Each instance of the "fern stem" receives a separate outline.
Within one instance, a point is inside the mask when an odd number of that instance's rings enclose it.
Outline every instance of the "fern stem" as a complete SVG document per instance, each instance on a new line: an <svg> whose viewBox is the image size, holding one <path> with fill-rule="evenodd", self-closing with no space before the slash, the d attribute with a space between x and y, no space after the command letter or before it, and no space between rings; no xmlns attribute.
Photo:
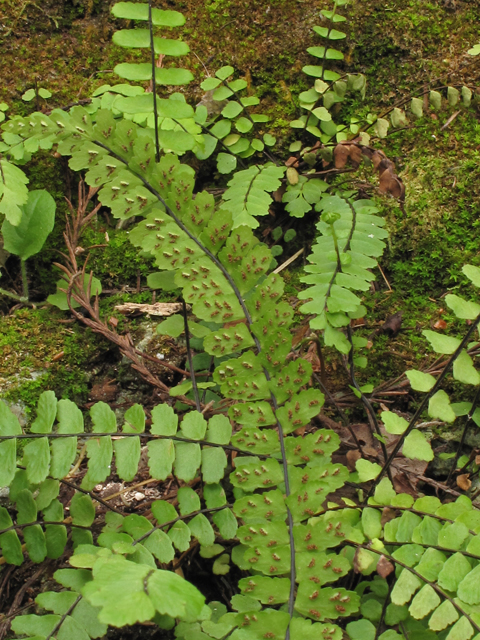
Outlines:
<svg viewBox="0 0 480 640"><path fill-rule="evenodd" d="M144 433L103 432L101 433L79 433L75 434L69 433L34 433L4 436L0 434L0 442L4 440L19 439L29 439L46 438L50 439L78 437L84 439L94 439L104 437L119 437L126 438L133 437L155 439L165 439L188 443L200 444L210 447L216 447L229 450L248 455L248 451L232 445L220 444L204 440L198 440L172 435L167 436L163 435ZM261 458L266 459L274 457L268 454L255 453L255 455ZM78 489L88 494L90 492ZM19 468L26 468L18 465ZM73 486L77 489L76 485L71 485Z"/></svg>
<svg viewBox="0 0 480 640"><path fill-rule="evenodd" d="M241 307L249 326L252 324L252 319L238 288L227 270L211 251L205 247L195 235L183 224L156 189L140 174L129 168L129 170L133 175L141 180L146 188L152 193L165 208L166 212L174 221L187 235L212 261L220 270L229 283ZM123 163L128 167L128 162L103 143L94 139L94 143L108 151L108 153ZM260 349L258 341L255 337L256 345Z"/></svg>
<svg viewBox="0 0 480 640"><path fill-rule="evenodd" d="M120 515L124 515L121 511L112 506L106 501L99 497L95 493L86 490L67 480L63 479L59 479L60 483L70 487L81 493L85 495L89 495L92 499L103 505L107 509ZM26 467L22 465L17 465L17 467L26 471ZM46 476L49 478L56 479L51 476ZM33 434L29 434L30 438ZM20 435L16 437L21 437Z"/></svg>
<svg viewBox="0 0 480 640"><path fill-rule="evenodd" d="M62 616L58 623L55 626L51 632L46 636L45 640L49 640L54 637L54 636L59 630L65 621L67 617L71 614L79 602L82 600L83 596L79 595L72 605L68 609Z"/></svg>
<svg viewBox="0 0 480 640"><path fill-rule="evenodd" d="M391 562L396 564L409 572L415 576L423 583L427 584L441 597L449 601L460 614L464 616L477 631L480 631L480 626L470 617L468 613L459 606L454 599L447 595L448 594L434 582L431 581L411 567L395 558L384 551L379 551L365 544L356 544L355 546L366 550L377 555L382 556Z"/></svg>
<svg viewBox="0 0 480 640"><path fill-rule="evenodd" d="M456 468L457 463L461 453L466 437L469 428L473 418L473 415L477 407L477 405L480 399L480 387L478 387L475 394L472 404L472 406L467 416L467 419L465 423L460 442L457 449L452 465L450 469L449 474L445 482L448 485Z"/></svg>
<svg viewBox="0 0 480 640"><path fill-rule="evenodd" d="M431 398L439 389L443 381L453 364L470 340L477 327L480 322L480 313L472 323L461 342L448 361L433 387L424 397L417 410L411 420L407 428L398 441L385 464L380 473L374 481L366 498L370 497L394 460L403 444L405 439L413 430L417 421L427 406Z"/></svg>
<svg viewBox="0 0 480 640"><path fill-rule="evenodd" d="M27 269L25 260L21 259L20 261L21 271L22 282L23 292L23 297L27 302L29 298L28 278Z"/></svg>
<svg viewBox="0 0 480 640"><path fill-rule="evenodd" d="M23 303L28 302L28 298L23 297L25 296L20 296L2 288L0 288L0 295L4 296L9 297L19 302Z"/></svg>
<svg viewBox="0 0 480 640"><path fill-rule="evenodd" d="M351 347L348 356L350 377L353 385L360 395L362 403L364 404L369 420L370 431L371 431L373 438L375 434L379 436L378 440L379 440L384 458L385 464L388 458L388 454L374 410L369 400L361 390L356 379L353 357L354 347L353 343L351 326L348 324L347 331L347 337ZM389 467L387 471L389 479L393 484L393 480Z"/></svg>
<svg viewBox="0 0 480 640"><path fill-rule="evenodd" d="M186 343L188 364L189 363L190 374L197 412L201 413L201 407L198 388L194 370L192 354L190 345L189 328L188 326L187 311L185 300L182 297L182 304L184 323Z"/></svg>
<svg viewBox="0 0 480 640"><path fill-rule="evenodd" d="M233 507L233 504L228 503L220 507L208 508L200 510L195 511L188 514L182 515L174 519L155 526L147 532L137 539L132 542L132 545L135 545L141 542L148 537L155 531L174 524L179 521L183 521L187 518L193 517L199 514L211 513L220 511L224 509Z"/></svg>
<svg viewBox="0 0 480 640"><path fill-rule="evenodd" d="M150 38L151 61L152 71L152 89L153 99L154 121L155 136L156 158L157 164L160 160L160 151L158 127L158 121L156 85L156 69L155 54L153 30L152 11L151 0L149 0L148 11L149 32Z"/></svg>
<svg viewBox="0 0 480 640"><path fill-rule="evenodd" d="M148 190L163 204L166 212L187 235L212 261L220 270L227 280L231 287L242 309L248 327L258 351L261 352L261 346L259 340L251 331L252 319L239 290L228 271L213 253L203 245L197 237L185 226L168 205L158 191L141 175L129 169L131 173L140 179ZM291 581L289 603L289 613L292 618L293 615L294 598L295 588L295 547L293 535L293 518L287 506L287 512L289 527L289 535L291 551ZM290 491L288 475L288 468L281 424L277 421L282 458L283 472L286 488L286 494L290 496ZM108 151L112 156L117 158L127 166L129 165L125 160L106 145L98 141L93 141L97 144ZM278 407L275 397L271 394L273 404L276 410ZM285 640L290 640L290 630L288 627ZM269 380L269 373L265 370L265 374ZM211 443L205 443L210 446Z"/></svg>

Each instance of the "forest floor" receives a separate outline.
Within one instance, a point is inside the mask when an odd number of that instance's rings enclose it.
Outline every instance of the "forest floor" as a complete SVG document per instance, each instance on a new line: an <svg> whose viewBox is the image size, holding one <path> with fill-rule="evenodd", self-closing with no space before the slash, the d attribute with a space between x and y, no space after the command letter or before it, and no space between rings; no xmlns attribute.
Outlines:
<svg viewBox="0 0 480 640"><path fill-rule="evenodd" d="M379 201L390 235L388 247L381 261L374 290L366 296L367 317L358 334L370 337L375 332L368 365L359 378L375 385L401 375L406 368L426 366L435 359L427 355L421 331L440 322L447 335L460 327L442 300L447 292L472 295L460 270L465 263L480 265L480 108L471 107L447 123L454 110L423 119L420 125L396 132L378 144L393 159L406 188L405 206L384 197ZM116 347L44 301L54 290L61 273L53 264L64 249L63 237L66 199L76 200L77 181L65 162L44 151L25 166L32 189L48 188L57 202L57 223L42 252L29 261L30 288L35 307L12 308L9 300L0 297L0 395L27 421L42 391L53 388L58 398L68 398L85 407L98 400L108 401L120 414L135 401L150 406L154 399L151 388L131 369ZM185 65L194 71L196 80L186 93L195 103L203 96L199 83L223 64L231 64L255 89L271 119L266 130L280 139L280 149L287 149L291 135L288 123L296 113L294 96L310 86L301 69L310 59L306 49L316 43L312 27L319 23L319 10L329 3L316 0L188 0L159 1L154 4L179 9L188 19L182 34L192 50ZM364 104L350 103L347 109L383 111L412 92L421 92L425 87L464 83L480 85L480 56L472 58L465 52L479 41L480 4L466 0L354 0L345 12L349 17L345 71L365 73L368 83ZM7 102L11 114L27 115L36 107L48 109L78 102L106 82L116 83L112 68L128 55L110 42L118 23L109 16L112 0L0 0L0 102ZM154 324L140 316L127 319L114 308L123 302L151 302L153 293L145 284L153 265L129 245L127 230L117 229L110 216L100 213L83 238L86 245L107 244L93 251L89 263L104 287L100 302L101 313L118 321L117 331L131 334L137 343L143 339L148 353L162 352L173 364L185 358L183 346L173 342L161 343L153 336ZM339 356L327 351L326 363L330 392L347 395L352 419L362 412L348 388ZM1 287L21 292L20 270L14 256L4 261L0 250ZM34 86L47 88L53 95L47 104L24 103L20 96ZM394 338L378 331L385 321L400 310L403 314L402 328ZM288 298L292 301L299 288L299 267L285 271ZM202 171L202 184L221 189L227 181L212 168L211 176ZM312 243L314 227L298 222L299 243ZM442 442L460 438L456 431L442 435ZM480 439L472 439L470 446L480 446ZM292 242L291 253L301 246Z"/></svg>
<svg viewBox="0 0 480 640"><path fill-rule="evenodd" d="M374 292L365 299L369 310L363 333L368 336L392 314L403 311L402 331L393 340L379 335L371 351L369 368L361 375L374 384L397 375L425 357L421 329L442 319L455 332L455 320L441 302L445 292L466 287L460 268L467 262L478 263L480 190L479 175L480 123L477 109L462 110L450 125L444 126L450 113L424 118L420 125L390 135L381 146L394 161L407 190L403 212L392 199L379 200L390 231L389 246L383 257ZM31 188L47 187L57 201L57 223L42 252L29 261L30 286L37 308L13 311L5 298L0 300L0 355L0 393L29 413L43 389L53 388L59 397L68 397L82 404L92 398L92 388L114 378L122 388L121 373L125 370L125 384L132 384L132 375L109 344L77 324L61 324L66 315L43 302L54 289L60 273L53 265L63 248L63 222L67 209L65 198L75 199L77 184L64 159L59 161L46 151L26 165ZM222 64L232 64L253 85L271 119L266 130L276 135L285 150L291 134L287 124L296 112L294 96L310 85L300 68L310 60L305 48L316 43L312 27L319 21L318 12L327 3L274 0L268 3L245 0L183 0L174 4L188 18L182 34L192 50L187 60L197 79L186 91L195 102L203 95L198 83ZM110 2L91 0L48 0L44 2L1 0L0 5L0 47L2 54L0 100L8 103L10 113L27 114L33 109L63 106L88 97L99 85L115 80L111 69L128 55L110 42L117 24L109 15ZM472 58L465 53L478 39L479 4L457 0L412 1L408 2L369 0L350 4L345 71L365 73L368 83L363 109L387 110L395 101L430 84L475 83L480 71L480 57ZM152 266L129 245L127 231L118 229L108 216L100 214L85 238L86 245L103 244L106 231L110 239L106 247L92 252L89 263L107 292L101 298L102 313L118 315L121 329L141 332L141 319L125 320L113 308L124 301L145 302L152 300L145 281ZM3 267L2 286L19 290L21 276L14 256ZM47 105L22 102L22 93L34 86L47 88L53 95ZM208 186L223 187L226 179L211 170L211 174L200 177ZM298 273L294 268L287 274L290 296L299 288ZM348 106L352 112L363 108L359 101ZM333 376L334 389L344 383ZM334 354L328 371L334 374Z"/></svg>

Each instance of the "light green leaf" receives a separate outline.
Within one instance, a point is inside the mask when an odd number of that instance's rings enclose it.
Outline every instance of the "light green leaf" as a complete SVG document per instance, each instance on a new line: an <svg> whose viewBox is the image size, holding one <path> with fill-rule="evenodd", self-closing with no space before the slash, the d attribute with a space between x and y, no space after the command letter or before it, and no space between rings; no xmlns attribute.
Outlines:
<svg viewBox="0 0 480 640"><path fill-rule="evenodd" d="M402 452L407 458L427 461L431 461L434 457L433 451L430 444L426 440L422 432L415 428L405 439Z"/></svg>
<svg viewBox="0 0 480 640"><path fill-rule="evenodd" d="M34 98L36 94L35 89L32 88L28 90L22 95L22 100L24 100L26 102L30 102Z"/></svg>
<svg viewBox="0 0 480 640"><path fill-rule="evenodd" d="M429 92L429 101L431 106L436 109L439 110L441 109L441 104L442 98L441 93L433 90Z"/></svg>
<svg viewBox="0 0 480 640"><path fill-rule="evenodd" d="M174 412L173 408L166 404L157 404L152 411L152 418L151 433L157 435L171 436L177 434L178 422L178 415Z"/></svg>
<svg viewBox="0 0 480 640"><path fill-rule="evenodd" d="M147 579L147 589L149 596L157 611L161 614L170 616L173 618L189 618L195 620L199 618L201 612L205 602L205 597L190 583L172 571L167 571L157 570Z"/></svg>
<svg viewBox="0 0 480 640"><path fill-rule="evenodd" d="M181 426L181 435L186 438L197 440L201 440L204 439L207 427L207 422L202 414L197 411L191 411L184 416L180 426Z"/></svg>
<svg viewBox="0 0 480 640"><path fill-rule="evenodd" d="M461 95L462 101L465 107L466 107L470 106L473 93L472 92L470 88L466 86L463 86L461 90Z"/></svg>
<svg viewBox="0 0 480 640"><path fill-rule="evenodd" d="M422 588L415 596L409 608L409 611L413 618L419 619L423 618L440 604L440 598L433 588L429 584L425 584Z"/></svg>
<svg viewBox="0 0 480 640"><path fill-rule="evenodd" d="M128 482L132 481L137 473L141 452L140 438L129 437L116 440L114 440L113 445L116 457L116 467L118 475L121 479Z"/></svg>
<svg viewBox="0 0 480 640"><path fill-rule="evenodd" d="M216 447L212 448L204 447L202 450L202 474L204 482L208 484L218 483L224 476L224 473L228 463L226 454L224 450Z"/></svg>
<svg viewBox="0 0 480 640"><path fill-rule="evenodd" d="M407 377L408 378L412 388L417 391L426 392L431 390L435 384L436 380L432 375L418 371L414 370L409 370L405 372Z"/></svg>
<svg viewBox="0 0 480 640"><path fill-rule="evenodd" d="M379 138L384 138L387 136L388 130L390 124L387 119L382 118L378 118L374 126L375 132Z"/></svg>
<svg viewBox="0 0 480 640"><path fill-rule="evenodd" d="M458 586L457 593L459 598L468 604L475 605L480 603L480 565L477 565L473 570L468 573Z"/></svg>
<svg viewBox="0 0 480 640"><path fill-rule="evenodd" d="M455 314L458 318L474 320L480 313L480 305L471 301L467 301L460 297L449 293L445 298L446 303L449 308L453 310ZM465 269L468 265L463 268Z"/></svg>
<svg viewBox="0 0 480 640"><path fill-rule="evenodd" d="M429 628L435 631L440 631L446 628L457 620L458 620L459 615L457 610L449 600L445 600L434 612L429 620Z"/></svg>
<svg viewBox="0 0 480 640"><path fill-rule="evenodd" d="M120 63L114 67L114 73L127 80L134 81L147 81L151 79L152 75L152 68L150 63ZM186 69L170 67L171 68L156 68L155 73L156 82L160 85L173 85L177 86L187 84L193 79L192 73Z"/></svg>
<svg viewBox="0 0 480 640"><path fill-rule="evenodd" d="M465 384L469 384L476 385L480 384L480 375L474 366L472 359L465 350L462 350L458 357L456 359L453 364L453 377L457 380Z"/></svg>
<svg viewBox="0 0 480 640"><path fill-rule="evenodd" d="M155 613L155 608L145 590L145 580L152 570L148 565L134 563L127 560L121 555L114 555L97 559L94 564L93 571L93 580L87 583L83 588L83 595L92 605L101 608L98 618L101 623L118 626L130 625L152 619ZM128 584L128 590L125 590L125 584Z"/></svg>
<svg viewBox="0 0 480 640"><path fill-rule="evenodd" d="M413 97L411 103L411 110L414 115L418 118L421 118L423 115L423 100L419 98Z"/></svg>
<svg viewBox="0 0 480 640"><path fill-rule="evenodd" d="M419 578L418 578L407 569L403 569L400 576L396 582L391 594L391 599L394 604L401 606L409 602L413 594L421 587L422 583Z"/></svg>
<svg viewBox="0 0 480 640"><path fill-rule="evenodd" d="M137 2L119 2L112 6L111 12L115 17L130 20L148 20L148 4ZM184 17L180 12L169 10L163 10L152 8L152 19L153 25L157 26L174 27L181 26L186 22Z"/></svg>
<svg viewBox="0 0 480 640"><path fill-rule="evenodd" d="M184 319L182 315L176 314L169 317L158 325L156 330L158 334L163 335L167 335L176 338L180 336L184 331L185 326L184 323Z"/></svg>
<svg viewBox="0 0 480 640"><path fill-rule="evenodd" d="M449 105L450 106L455 106L457 103L459 99L459 90L454 87L449 86L447 90L447 97Z"/></svg>
<svg viewBox="0 0 480 640"><path fill-rule="evenodd" d="M403 418L395 413L391 411L383 411L381 414L381 418L384 423L386 431L391 434L398 435L402 435L408 426L408 422Z"/></svg>
<svg viewBox="0 0 480 640"><path fill-rule="evenodd" d="M28 443L25 447L23 453L23 460L27 470L27 475L28 479L31 484L37 484L44 481L48 475L50 463L50 452L48 438L44 438L36 439Z"/></svg>
<svg viewBox="0 0 480 640"><path fill-rule="evenodd" d="M466 277L470 279L474 286L480 287L480 268L472 265L466 265L462 267L462 271Z"/></svg>
<svg viewBox="0 0 480 640"><path fill-rule="evenodd" d="M201 454L200 445L191 443L175 442L175 452L176 452L174 469L175 475L186 482L193 480L201 464Z"/></svg>
<svg viewBox="0 0 480 640"><path fill-rule="evenodd" d="M366 482L375 479L381 471L382 467L377 463L373 463L365 459L359 459L356 463L356 469L359 475L360 482Z"/></svg>
<svg viewBox="0 0 480 640"><path fill-rule="evenodd" d="M71 500L70 513L72 517L72 523L75 525L85 526L90 527L95 518L95 508L90 496L82 493L76 492Z"/></svg>
<svg viewBox="0 0 480 640"><path fill-rule="evenodd" d="M438 390L429 400L428 412L430 417L439 419L448 422L455 422L456 416L450 404L450 400L446 392L442 390Z"/></svg>
<svg viewBox="0 0 480 640"><path fill-rule="evenodd" d="M201 545L208 546L213 545L215 538L215 534L211 525L204 514L197 514L193 519L189 521L188 526L193 536L199 541Z"/></svg>
<svg viewBox="0 0 480 640"><path fill-rule="evenodd" d="M168 535L171 540L176 548L182 553L186 551L189 547L191 535L191 533L186 523L182 521L178 521L168 530Z"/></svg>
<svg viewBox="0 0 480 640"><path fill-rule="evenodd" d="M423 330L422 333L427 339L430 343L436 353L447 354L453 354L460 344L460 340L459 339L444 335L428 330Z"/></svg>
<svg viewBox="0 0 480 640"><path fill-rule="evenodd" d="M15 476L16 466L16 439L0 441L0 487L5 487L9 486ZM17 417L11 412L6 403L0 400L0 436L15 435L20 435L22 431Z"/></svg>
<svg viewBox="0 0 480 640"><path fill-rule="evenodd" d="M166 439L160 440L152 440L147 444L148 449L149 467L152 478L160 480L164 480L171 474L173 463L175 459L175 448L172 440Z"/></svg>
<svg viewBox="0 0 480 640"><path fill-rule="evenodd" d="M215 73L216 77L222 80L226 80L229 77L234 73L234 68L230 66L225 66L221 68Z"/></svg>
<svg viewBox="0 0 480 640"><path fill-rule="evenodd" d="M237 157L233 154L219 153L217 157L217 168L220 174L227 174L232 172L236 168L237 164Z"/></svg>

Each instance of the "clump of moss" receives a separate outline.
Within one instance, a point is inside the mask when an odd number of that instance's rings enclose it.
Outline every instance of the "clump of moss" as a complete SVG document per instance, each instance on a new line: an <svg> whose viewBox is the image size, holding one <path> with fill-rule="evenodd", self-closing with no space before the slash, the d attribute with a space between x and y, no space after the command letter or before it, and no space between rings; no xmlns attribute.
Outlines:
<svg viewBox="0 0 480 640"><path fill-rule="evenodd" d="M0 318L0 360L2 364L0 371L0 395L7 401L16 402L20 401L30 410L35 406L39 396L44 390L53 389L59 398L68 398L81 403L86 399L88 388L86 371L91 370L90 362L106 347L101 339L90 331L71 324L59 324L57 312L51 308L44 309L21 309L11 315Z"/></svg>

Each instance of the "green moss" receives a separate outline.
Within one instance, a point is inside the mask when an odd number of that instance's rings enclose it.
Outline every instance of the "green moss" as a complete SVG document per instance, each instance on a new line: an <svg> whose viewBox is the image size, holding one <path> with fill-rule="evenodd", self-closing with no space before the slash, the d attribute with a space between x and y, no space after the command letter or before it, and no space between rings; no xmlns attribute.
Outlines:
<svg viewBox="0 0 480 640"><path fill-rule="evenodd" d="M59 398L69 398L81 403L86 400L88 389L86 372L91 370L90 361L105 348L105 343L90 331L75 325L60 324L58 320L64 316L51 308L46 309L22 309L9 316L0 318L0 358L3 364L0 380L0 393L5 400L14 402L21 401L30 411L35 405L41 392L48 389L54 390Z"/></svg>

